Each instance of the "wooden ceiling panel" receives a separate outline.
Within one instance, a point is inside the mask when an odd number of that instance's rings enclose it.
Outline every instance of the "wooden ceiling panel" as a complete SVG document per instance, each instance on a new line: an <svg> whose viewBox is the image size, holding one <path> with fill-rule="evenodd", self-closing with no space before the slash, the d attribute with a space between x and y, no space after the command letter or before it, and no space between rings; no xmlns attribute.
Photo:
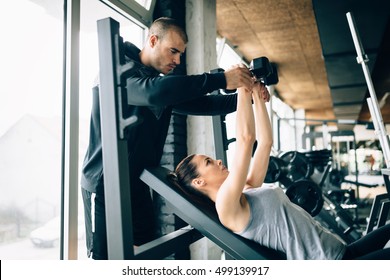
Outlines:
<svg viewBox="0 0 390 280"><path fill-rule="evenodd" d="M217 28L219 35L228 39L237 49L248 63L256 57L265 56L272 62L276 63L280 82L275 86L277 94L294 109L304 108L308 118L335 119L332 96L328 79L333 77L328 69L329 57L325 56L327 60L326 66L323 55L319 31L321 25L317 26L318 15L315 15L314 8L318 9L319 2L326 9L318 10L323 20L330 23L342 21L344 25L346 21L344 17L345 13L340 7L349 6L356 8L364 4L364 0L349 1L345 0L334 0L335 2L308 0L217 0ZM384 39L379 57L381 63L377 62L373 77L378 93L378 100L386 92L390 92L389 83L390 54L389 56L390 30L389 23L384 35ZM326 29L326 38L331 40L329 46L337 46L341 43L346 44L351 42L340 42L337 36L337 28ZM386 103L381 110L385 121L390 122L390 105ZM360 119L368 119L367 105L363 104ZM347 69L341 69L334 67L335 71L341 71L345 75L357 76ZM387 7L381 0L372 0L378 7L382 6ZM332 17L337 13L342 15L342 19ZM377 8L382 14L386 14L385 9ZM375 30L371 30L368 34L373 34ZM340 113L338 108L338 116L343 117ZM349 41L351 36L342 36L346 37ZM362 14L367 14L363 8ZM370 9L374 9L372 4ZM332 59L337 60L337 56Z"/></svg>
<svg viewBox="0 0 390 280"><path fill-rule="evenodd" d="M332 105L330 92L327 86L326 72L321 53L321 47L318 32L315 21L311 0L264 0L260 1L232 0L227 1L217 0L217 27L220 35L227 38L243 55L246 61L249 62L256 57L267 56L270 61L277 64L279 82L276 86L277 93L285 102L295 109L303 108L313 113L316 109L322 112L316 115L326 114L328 116L335 116L331 112Z"/></svg>
<svg viewBox="0 0 390 280"><path fill-rule="evenodd" d="M279 53L288 52L288 53L295 52L301 52L302 48L301 44L297 37L292 33L290 28L290 30L285 30L277 32L272 32L273 36L269 36L269 40L265 35L264 38L261 32L256 34L258 38L262 43L266 50L272 52L276 55Z"/></svg>
<svg viewBox="0 0 390 280"><path fill-rule="evenodd" d="M333 109L329 108L331 109L324 109L310 110L306 110L305 114L307 119L324 120L333 120L335 119ZM308 124L316 124L314 123L308 122Z"/></svg>

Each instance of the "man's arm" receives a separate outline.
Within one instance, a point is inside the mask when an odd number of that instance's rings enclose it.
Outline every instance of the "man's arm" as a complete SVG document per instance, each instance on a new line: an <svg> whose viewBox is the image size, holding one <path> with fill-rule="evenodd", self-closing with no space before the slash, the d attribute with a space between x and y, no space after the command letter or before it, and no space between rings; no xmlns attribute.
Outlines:
<svg viewBox="0 0 390 280"><path fill-rule="evenodd" d="M208 95L192 100L188 102L181 103L173 107L173 111L180 114L187 115L201 115L206 116L225 115L236 111L237 103L237 94L230 94L228 95Z"/></svg>
<svg viewBox="0 0 390 280"><path fill-rule="evenodd" d="M215 90L228 88L228 89L244 87L251 91L253 84L250 71L242 65L236 65L222 73L205 73L197 75L172 75L158 76L151 68L143 67L138 67L136 61L130 75L126 80L126 86L128 93L128 102L130 105L143 106L170 106L189 101L200 97Z"/></svg>
<svg viewBox="0 0 390 280"><path fill-rule="evenodd" d="M198 75L172 75L149 77L141 73L127 78L126 83L128 102L130 105L143 106L170 106L189 101L203 96L207 93L211 92L217 89L226 87L226 81L223 73L210 74L206 73Z"/></svg>

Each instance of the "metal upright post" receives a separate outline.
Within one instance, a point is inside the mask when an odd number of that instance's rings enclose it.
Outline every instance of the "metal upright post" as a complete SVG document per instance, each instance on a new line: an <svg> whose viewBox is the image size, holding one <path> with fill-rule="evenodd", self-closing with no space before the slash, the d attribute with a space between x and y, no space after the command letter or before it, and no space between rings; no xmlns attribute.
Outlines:
<svg viewBox="0 0 390 280"><path fill-rule="evenodd" d="M128 157L127 142L124 136L124 131L126 127L133 124L137 121L137 117L132 117L124 118L123 110L126 98L125 91L121 85L121 76L125 72L124 57L121 53L120 46L122 43L122 39L119 35L119 23L110 18L106 18L97 22L98 31L100 91L100 110L102 143L106 220L108 252L108 258L115 260L134 259L132 221L130 189L129 171L127 157Z"/></svg>
<svg viewBox="0 0 390 280"><path fill-rule="evenodd" d="M368 57L365 53L358 34L355 28L355 24L353 16L349 11L346 15L351 32L353 40L357 53L357 63L361 64L368 88L370 94L370 98L367 98L367 100L370 111L373 121L376 133L378 136L381 145L387 168L390 168L390 148L389 139L386 133L382 117L376 95L367 63L369 61Z"/></svg>
<svg viewBox="0 0 390 280"><path fill-rule="evenodd" d="M362 67L368 88L370 94L370 98L367 98L367 102L373 121L375 132L378 136L381 146L387 168L382 169L382 175L383 175L387 191L387 195L390 199L390 182L389 178L390 172L390 148L389 139L386 132L382 116L380 110L375 91L367 64L368 58L366 54L364 54L364 50L360 40L360 38L355 28L355 23L352 14L348 11L347 17L352 36L357 53L357 62L362 65ZM377 227L381 226L383 223L383 219L387 219L388 213L388 203L383 202L382 206L383 208L387 207L387 211L380 211L379 215L377 219ZM371 218L375 216L372 212L370 215L370 221L371 223Z"/></svg>

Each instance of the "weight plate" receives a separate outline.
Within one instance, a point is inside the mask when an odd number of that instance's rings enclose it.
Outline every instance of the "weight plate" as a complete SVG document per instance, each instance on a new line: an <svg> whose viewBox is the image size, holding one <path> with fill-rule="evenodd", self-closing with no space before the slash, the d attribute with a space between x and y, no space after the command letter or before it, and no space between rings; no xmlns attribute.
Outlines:
<svg viewBox="0 0 390 280"><path fill-rule="evenodd" d="M310 180L304 179L293 182L286 191L286 194L292 202L303 208L305 210L313 217L319 214L323 206L324 202L321 188L317 184Z"/></svg>
<svg viewBox="0 0 390 280"><path fill-rule="evenodd" d="M287 172L286 177L288 177L293 182L301 179L308 178L312 175L314 171L312 165L309 160L305 157L305 155L296 151L290 151L288 152L283 153L278 157L281 159L286 163L286 168Z"/></svg>
<svg viewBox="0 0 390 280"><path fill-rule="evenodd" d="M282 162L280 159L273 156L270 156L268 167L266 175L264 182L267 183L274 183L281 179L282 173L282 165L281 167Z"/></svg>

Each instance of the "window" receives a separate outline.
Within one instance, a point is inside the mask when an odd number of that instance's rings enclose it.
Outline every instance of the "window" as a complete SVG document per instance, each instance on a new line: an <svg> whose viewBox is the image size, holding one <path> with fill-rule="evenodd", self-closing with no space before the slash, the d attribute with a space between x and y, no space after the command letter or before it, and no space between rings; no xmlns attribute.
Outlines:
<svg viewBox="0 0 390 280"><path fill-rule="evenodd" d="M0 32L2 39L0 71L7 74L1 76L0 130L0 259L59 259L61 180L61 161L63 82L63 0L44 1L20 0L4 2L0 11ZM80 100L79 149L79 168L81 168L88 142L89 120L91 105L91 89L98 70L97 20L111 16L121 24L121 35L127 40L140 47L144 39L144 30L132 21L112 9L101 1L91 0L81 1L79 95ZM78 259L86 259L86 251L82 200L79 196L78 251Z"/></svg>
<svg viewBox="0 0 390 280"><path fill-rule="evenodd" d="M156 0L100 0L103 2L112 7L117 11L122 14L131 16L145 26L149 26L153 19L153 12Z"/></svg>
<svg viewBox="0 0 390 280"><path fill-rule="evenodd" d="M120 33L124 40L132 43L141 48L145 38L145 30L129 18L125 17L101 2L94 0L81 0L80 45L80 79L79 96L80 100L79 105L80 120L79 127L79 177L81 174L81 170L89 139L89 126L92 103L92 88L95 82L99 69L98 36L97 33L97 21L105 18L110 17L120 23ZM79 250L78 259L84 259L87 257L85 240L79 239L78 246ZM79 217L83 217L84 212L81 194L79 195Z"/></svg>
<svg viewBox="0 0 390 280"><path fill-rule="evenodd" d="M0 55L1 82L0 87L0 210L0 259L58 259L59 255L58 239L59 231L53 233L52 229L61 227L57 219L60 213L61 159L62 70L63 36L63 0L41 1L18 0L20 1L3 1L0 11L0 30L2 45ZM50 226L45 227L48 221Z"/></svg>

